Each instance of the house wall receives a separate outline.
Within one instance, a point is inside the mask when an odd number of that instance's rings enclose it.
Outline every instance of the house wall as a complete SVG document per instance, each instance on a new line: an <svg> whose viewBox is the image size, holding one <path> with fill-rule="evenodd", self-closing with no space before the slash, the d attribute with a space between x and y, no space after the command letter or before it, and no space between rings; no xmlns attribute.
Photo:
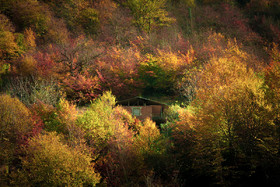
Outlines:
<svg viewBox="0 0 280 187"><path fill-rule="evenodd" d="M152 105L152 111L153 117L161 117L162 110L162 106L160 105Z"/></svg>
<svg viewBox="0 0 280 187"><path fill-rule="evenodd" d="M148 117L152 119L153 108L153 104L152 106L121 106L125 109L132 114L132 108L135 107L140 107L141 109L141 114L140 116L136 116L139 120L143 121Z"/></svg>

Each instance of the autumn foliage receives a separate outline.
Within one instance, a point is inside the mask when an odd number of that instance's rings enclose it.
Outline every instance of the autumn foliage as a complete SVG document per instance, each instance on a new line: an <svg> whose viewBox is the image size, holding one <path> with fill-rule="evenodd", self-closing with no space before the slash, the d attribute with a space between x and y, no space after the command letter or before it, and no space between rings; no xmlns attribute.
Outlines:
<svg viewBox="0 0 280 187"><path fill-rule="evenodd" d="M90 155L80 148L72 148L62 143L61 137L58 136L54 133L48 133L46 134L37 136L30 140L28 147L24 149L25 156L21 158L22 160L22 168L21 172L12 174L14 178L13 183L17 185L25 185L30 183L41 185L90 185L95 186L99 181L99 176L92 167Z"/></svg>
<svg viewBox="0 0 280 187"><path fill-rule="evenodd" d="M260 186L279 186L280 168L280 39L279 15L280 5L278 0L94 0L0 0L0 186ZM138 96L166 104L160 115L160 120L151 119L139 120L136 113L132 114L118 103L121 101Z"/></svg>

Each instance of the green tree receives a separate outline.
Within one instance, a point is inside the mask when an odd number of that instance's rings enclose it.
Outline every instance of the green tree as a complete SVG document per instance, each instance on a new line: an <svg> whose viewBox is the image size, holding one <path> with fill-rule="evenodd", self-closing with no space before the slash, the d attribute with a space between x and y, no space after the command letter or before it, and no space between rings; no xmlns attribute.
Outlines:
<svg viewBox="0 0 280 187"><path fill-rule="evenodd" d="M92 102L87 111L80 117L78 117L77 122L78 126L79 126L86 131L86 135L88 140L92 141L94 147L97 151L101 151L103 148L107 146L107 141L114 135L115 129L115 123L116 125L118 120L114 119L113 112L113 107L114 107L116 103L115 98L111 93L112 92L105 92L101 97Z"/></svg>
<svg viewBox="0 0 280 187"><path fill-rule="evenodd" d="M164 8L166 4L166 0L127 0L126 4L131 11L134 17L134 23L138 28L147 32L149 32L155 27L160 26L164 26L169 25L172 21L173 23L174 19L170 17L168 17L168 13Z"/></svg>
<svg viewBox="0 0 280 187"><path fill-rule="evenodd" d="M69 30L76 34L81 34L86 33L90 35L96 33L98 28L99 24L98 12L93 8L93 1L85 0L55 0L57 1L44 0L46 4L48 4L52 9L57 17L62 18L65 22Z"/></svg>
<svg viewBox="0 0 280 187"><path fill-rule="evenodd" d="M140 63L139 70L139 78L141 79L145 86L145 88L144 92L148 93L151 92L158 92L156 93L166 92L166 93L171 89L172 85L172 78L170 74L161 67L159 62L160 60L159 58L151 56L149 56L149 59L145 61Z"/></svg>
<svg viewBox="0 0 280 187"><path fill-rule="evenodd" d="M98 12L95 9L91 8L87 8L83 10L82 10L80 14L79 21L79 22L82 26L87 34L91 35L97 33L97 29L99 24Z"/></svg>

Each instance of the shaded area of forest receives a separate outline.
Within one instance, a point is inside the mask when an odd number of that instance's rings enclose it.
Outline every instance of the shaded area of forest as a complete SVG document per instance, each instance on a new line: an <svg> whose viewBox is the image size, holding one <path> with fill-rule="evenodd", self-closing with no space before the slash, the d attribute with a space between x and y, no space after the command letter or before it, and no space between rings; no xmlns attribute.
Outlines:
<svg viewBox="0 0 280 187"><path fill-rule="evenodd" d="M202 186L251 186L255 185L280 186L280 84L280 0L95 0L0 0L0 148L0 185L7 186ZM151 120L140 121L120 106L116 106L116 101L140 95L168 103L170 108L165 112L166 122L158 126Z"/></svg>

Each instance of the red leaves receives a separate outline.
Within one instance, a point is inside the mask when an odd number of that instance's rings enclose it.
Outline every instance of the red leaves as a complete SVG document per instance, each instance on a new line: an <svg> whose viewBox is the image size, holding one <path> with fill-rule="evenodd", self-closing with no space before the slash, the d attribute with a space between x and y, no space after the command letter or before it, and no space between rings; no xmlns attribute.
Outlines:
<svg viewBox="0 0 280 187"><path fill-rule="evenodd" d="M39 52L35 54L34 57L36 59L37 63L37 73L43 77L46 77L51 76L53 70L55 66L55 63L49 54L47 53L45 53Z"/></svg>
<svg viewBox="0 0 280 187"><path fill-rule="evenodd" d="M28 142L30 138L36 136L40 134L44 126L44 125L43 121L39 115L35 112L31 117L32 125L31 123L32 127L32 130L26 134L18 136L18 145L21 146L21 145L26 146L28 145Z"/></svg>
<svg viewBox="0 0 280 187"><path fill-rule="evenodd" d="M113 94L117 96L118 98L122 97L122 98L134 96L139 94L142 86L138 79L138 65L141 60L142 56L137 48L132 47L128 49L114 47L110 49L109 48L106 55L99 59L98 64L98 69L97 74L99 78L101 85L104 90L111 90Z"/></svg>
<svg viewBox="0 0 280 187"><path fill-rule="evenodd" d="M63 86L66 92L67 98L77 103L82 104L88 103L92 100L96 98L101 92L101 88L97 76L93 77L87 77L83 75L79 75L76 77L69 77L63 80Z"/></svg>

